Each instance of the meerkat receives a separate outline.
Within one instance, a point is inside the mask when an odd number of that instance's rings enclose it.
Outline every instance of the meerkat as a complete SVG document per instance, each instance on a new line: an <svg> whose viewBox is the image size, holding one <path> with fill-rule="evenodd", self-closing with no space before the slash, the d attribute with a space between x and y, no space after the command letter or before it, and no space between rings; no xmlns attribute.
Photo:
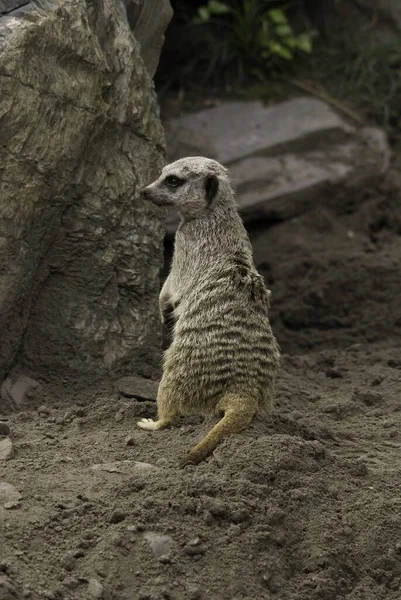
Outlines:
<svg viewBox="0 0 401 600"><path fill-rule="evenodd" d="M160 312L162 324L167 313L173 312L173 331L172 342L164 355L163 375L159 387L157 399L158 420L142 419L136 424L142 429L155 431L172 424L181 415L196 414L222 416L205 438L192 449L181 464L198 463L210 455L223 438L247 427L258 410L270 412L273 406L275 381L280 357L279 348L270 326L268 315L270 293L254 264L251 244L236 205L236 198L226 169L214 160L202 157L187 157L166 166L157 180L142 190L143 197L160 206L176 206L182 219L176 234L171 269L160 293Z"/></svg>

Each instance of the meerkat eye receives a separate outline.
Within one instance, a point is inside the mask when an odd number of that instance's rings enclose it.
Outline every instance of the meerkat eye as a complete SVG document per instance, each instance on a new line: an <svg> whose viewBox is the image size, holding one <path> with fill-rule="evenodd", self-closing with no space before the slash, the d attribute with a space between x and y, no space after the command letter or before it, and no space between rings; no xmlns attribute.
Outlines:
<svg viewBox="0 0 401 600"><path fill-rule="evenodd" d="M184 181L178 177L173 175L169 175L171 176L167 176L164 181L167 186L172 187L178 187L182 185L183 185Z"/></svg>

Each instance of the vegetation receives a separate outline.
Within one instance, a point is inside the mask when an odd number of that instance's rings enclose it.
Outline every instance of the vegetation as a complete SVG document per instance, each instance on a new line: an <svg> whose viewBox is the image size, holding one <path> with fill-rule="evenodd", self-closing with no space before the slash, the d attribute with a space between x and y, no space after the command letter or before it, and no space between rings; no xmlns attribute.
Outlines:
<svg viewBox="0 0 401 600"><path fill-rule="evenodd" d="M314 52L300 70L297 76L310 82L312 73L316 90L352 107L361 114L385 128L390 137L398 137L400 133L401 98L401 47L399 41L393 40L384 41L365 34L358 35L345 31L342 35L331 37L327 42L319 41Z"/></svg>
<svg viewBox="0 0 401 600"><path fill-rule="evenodd" d="M315 31L309 30L295 33L287 15L288 10L296 3L285 3L274 0L209 0L197 8L187 2L177 3L175 18L168 35L165 52L174 62L174 71L170 70L164 82L169 87L193 80L223 85L228 83L239 85L253 79L264 80L274 72L287 67L283 65L293 60L302 53L310 54Z"/></svg>
<svg viewBox="0 0 401 600"><path fill-rule="evenodd" d="M174 0L175 17L168 31L157 81L159 95L166 91L184 89L187 94L194 90L203 98L205 86L221 96L229 95L257 97L270 101L301 93L311 93L327 101L357 120L373 121L385 128L393 142L401 137L401 106L399 102L401 95L401 47L398 39L376 34L374 27L358 28L352 18L328 29L327 35L317 34L306 9L312 5L307 0L201 0L192 3L185 0ZM335 6L339 7L344 0L336 0ZM341 34L331 32L343 30Z"/></svg>

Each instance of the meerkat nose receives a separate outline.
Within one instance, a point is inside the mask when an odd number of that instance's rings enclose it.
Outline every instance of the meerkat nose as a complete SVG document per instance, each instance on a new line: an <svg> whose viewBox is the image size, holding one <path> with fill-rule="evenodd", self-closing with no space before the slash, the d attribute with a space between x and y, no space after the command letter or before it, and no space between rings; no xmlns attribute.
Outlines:
<svg viewBox="0 0 401 600"><path fill-rule="evenodd" d="M150 191L147 187L140 189L140 194L143 199L150 199Z"/></svg>

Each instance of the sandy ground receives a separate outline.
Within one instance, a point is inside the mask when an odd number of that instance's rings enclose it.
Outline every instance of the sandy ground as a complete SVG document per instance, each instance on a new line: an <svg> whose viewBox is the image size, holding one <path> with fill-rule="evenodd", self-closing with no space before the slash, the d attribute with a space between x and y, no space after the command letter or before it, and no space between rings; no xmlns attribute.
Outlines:
<svg viewBox="0 0 401 600"><path fill-rule="evenodd" d="M178 468L179 458L205 434L211 423L185 418L173 429L152 433L136 429L136 418L155 414L155 404L121 397L110 383L80 391L66 384L46 383L41 405L0 415L2 422L11 426L14 458L0 463L0 600L32 599L177 600L399 600L401 596L401 300L401 196L392 180L379 188L339 198L296 220L251 232L257 264L273 291L272 322L284 352L274 415L257 417L248 430L223 442L208 461L196 467Z"/></svg>

